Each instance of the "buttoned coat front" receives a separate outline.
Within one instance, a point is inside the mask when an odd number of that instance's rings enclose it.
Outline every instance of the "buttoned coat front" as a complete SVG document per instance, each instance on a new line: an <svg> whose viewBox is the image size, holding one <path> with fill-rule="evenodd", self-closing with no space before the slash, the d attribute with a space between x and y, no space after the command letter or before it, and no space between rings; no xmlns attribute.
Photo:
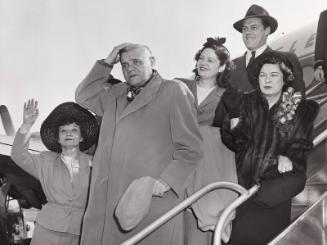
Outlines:
<svg viewBox="0 0 327 245"><path fill-rule="evenodd" d="M108 84L109 69L97 62L89 74L76 90L76 101L103 118L102 119L98 147L94 157L94 167L92 177L89 202L84 220L81 243L82 245L119 244L124 241L180 202L184 197L186 179L194 170L202 155L202 144L191 93L184 84L162 79L156 71L149 83L130 104L126 99L127 83L121 83L113 85ZM135 179L145 176L150 176L156 179L161 179L172 188L162 197L153 197L149 212L143 221L131 232L122 232L114 218L114 210L120 198L130 183ZM169 244L174 245L183 244L183 220L181 214L150 235L139 244Z"/></svg>

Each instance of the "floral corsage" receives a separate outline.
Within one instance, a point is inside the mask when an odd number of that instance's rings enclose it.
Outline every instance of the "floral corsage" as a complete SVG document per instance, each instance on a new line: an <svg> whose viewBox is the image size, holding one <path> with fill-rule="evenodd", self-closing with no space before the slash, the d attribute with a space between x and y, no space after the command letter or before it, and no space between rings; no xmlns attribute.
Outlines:
<svg viewBox="0 0 327 245"><path fill-rule="evenodd" d="M295 92L293 87L288 87L286 91L282 93L282 101L277 109L277 110L274 116L274 120L276 127L280 129L281 132L285 132L289 131L290 124L295 117L296 115L296 110L298 106L301 101L302 96L300 92Z"/></svg>

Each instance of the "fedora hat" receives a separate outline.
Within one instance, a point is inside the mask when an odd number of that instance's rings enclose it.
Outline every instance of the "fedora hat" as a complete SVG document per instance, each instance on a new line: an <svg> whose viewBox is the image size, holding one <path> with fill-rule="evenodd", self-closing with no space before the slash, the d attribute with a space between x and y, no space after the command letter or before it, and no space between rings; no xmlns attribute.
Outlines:
<svg viewBox="0 0 327 245"><path fill-rule="evenodd" d="M41 126L40 133L43 144L51 151L58 152L60 153L62 151L61 146L58 142L59 127L67 123L69 124L74 122L80 126L82 136L83 140L80 144L80 150L84 151L88 149L96 143L98 137L99 125L95 116L86 109L82 107L76 103L72 102L66 102L57 106L48 116L43 122Z"/></svg>
<svg viewBox="0 0 327 245"><path fill-rule="evenodd" d="M243 22L245 20L249 18L253 18L254 17L263 19L270 27L271 29L271 34L277 30L278 24L277 20L273 17L269 15L269 14L263 7L254 4L248 9L244 18L234 23L233 26L237 31L242 32Z"/></svg>
<svg viewBox="0 0 327 245"><path fill-rule="evenodd" d="M140 223L145 217L148 213L150 208L152 198L153 188L156 180L150 176L146 176L133 180L124 193L117 205L115 212L115 216L117 219L121 228L125 231L130 231Z"/></svg>
<svg viewBox="0 0 327 245"><path fill-rule="evenodd" d="M271 50L273 51L264 52L260 55L248 66L247 71L248 78L249 80L255 88L259 89L259 84L258 79L260 71L263 65L270 62L272 62L268 60L274 59L283 63L284 65L284 70L287 70L288 77L286 77L286 81L290 82L294 80L294 69L292 63L288 57L284 52Z"/></svg>

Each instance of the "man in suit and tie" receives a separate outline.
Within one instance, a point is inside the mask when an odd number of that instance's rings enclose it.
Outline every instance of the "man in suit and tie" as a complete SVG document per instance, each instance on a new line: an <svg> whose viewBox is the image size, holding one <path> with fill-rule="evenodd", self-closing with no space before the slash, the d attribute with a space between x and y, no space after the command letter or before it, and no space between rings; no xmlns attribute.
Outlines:
<svg viewBox="0 0 327 245"><path fill-rule="evenodd" d="M234 28L242 34L243 41L247 49L244 55L233 60L236 67L235 71L231 74L231 84L244 92L250 92L254 90L253 85L249 81L247 75L247 67L251 64L253 60L264 52L273 50L267 45L268 36L276 31L278 24L277 20L268 13L263 7L256 5L252 5L248 10L244 18L238 21L233 24ZM287 52L283 52L291 61L294 68L295 78L296 78L292 85L296 90L304 94L305 90L305 84L303 80L303 72L297 56L293 53Z"/></svg>

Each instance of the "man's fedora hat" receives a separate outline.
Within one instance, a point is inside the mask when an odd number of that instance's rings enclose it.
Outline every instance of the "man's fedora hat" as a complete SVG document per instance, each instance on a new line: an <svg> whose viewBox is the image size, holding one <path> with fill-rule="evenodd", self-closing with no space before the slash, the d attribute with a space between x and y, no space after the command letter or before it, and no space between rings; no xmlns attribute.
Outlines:
<svg viewBox="0 0 327 245"><path fill-rule="evenodd" d="M86 109L74 102L66 102L57 106L48 116L44 121L41 126L40 133L43 144L51 151L61 153L61 146L58 142L59 129L59 125L63 125L62 123L68 122L72 123L73 122L77 123L85 134L83 138L83 140L80 144L80 151L85 151L86 150L96 143L98 137L99 125L94 115Z"/></svg>
<svg viewBox="0 0 327 245"><path fill-rule="evenodd" d="M233 24L234 27L237 31L242 32L243 22L245 20L249 18L253 18L254 17L263 19L270 27L271 29L271 34L277 30L278 24L277 20L273 17L269 15L269 14L265 9L260 6L253 4L248 10L244 18L238 21Z"/></svg>

